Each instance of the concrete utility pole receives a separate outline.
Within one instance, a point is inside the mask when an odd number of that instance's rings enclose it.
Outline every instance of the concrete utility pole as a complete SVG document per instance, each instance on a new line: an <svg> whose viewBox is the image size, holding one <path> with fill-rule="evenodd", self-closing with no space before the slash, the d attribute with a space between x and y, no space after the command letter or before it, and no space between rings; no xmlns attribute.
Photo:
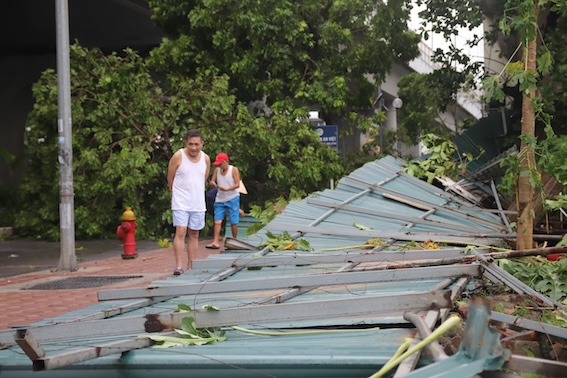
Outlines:
<svg viewBox="0 0 567 378"><path fill-rule="evenodd" d="M56 42L58 93L58 132L60 175L60 256L58 270L73 271L78 269L75 252L74 198L73 179L71 102L70 91L69 33L68 0L55 0L56 16Z"/></svg>

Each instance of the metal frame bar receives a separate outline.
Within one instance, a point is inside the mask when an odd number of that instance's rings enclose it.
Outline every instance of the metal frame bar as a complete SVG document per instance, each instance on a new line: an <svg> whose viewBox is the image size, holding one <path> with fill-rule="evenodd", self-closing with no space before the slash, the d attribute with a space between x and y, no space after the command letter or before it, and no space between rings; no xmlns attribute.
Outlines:
<svg viewBox="0 0 567 378"><path fill-rule="evenodd" d="M511 355L508 361L506 361L502 368L518 371L543 375L547 377L564 377L567 370L567 363L559 361L548 360L540 358L517 355Z"/></svg>
<svg viewBox="0 0 567 378"><path fill-rule="evenodd" d="M447 177L435 177L445 188L445 192L452 192L456 194L470 202L470 203L478 205L481 202L482 198L470 192L463 186L458 182L456 182L451 179Z"/></svg>
<svg viewBox="0 0 567 378"><path fill-rule="evenodd" d="M91 339L102 337L125 335L138 335L148 332L160 332L180 328L182 319L191 316L195 319L197 328L228 326L242 324L252 324L296 320L304 320L350 316L373 315L438 308L452 308L451 291L437 291L395 295L361 295L350 298L320 301L259 305L251 305L221 309L217 311L199 310L179 313L151 314L143 316L135 316L76 323L68 323L37 327L28 329L38 342L51 342L55 341Z"/></svg>
<svg viewBox="0 0 567 378"><path fill-rule="evenodd" d="M73 322L79 322L97 320L109 318L117 315L124 314L166 300L170 298L159 297L155 297L150 299L140 299L124 305L111 307L112 308L97 311L87 315L72 319L66 320L58 324L63 324ZM0 350L11 346L16 343L14 334L19 330L14 328L14 330L0 331Z"/></svg>
<svg viewBox="0 0 567 378"><path fill-rule="evenodd" d="M527 294L542 301L544 303L561 309L567 312L567 307L559 302L552 299L531 288L515 277L496 265L492 263L485 257L477 253L473 249L472 253L478 257L480 263L485 270L490 273L491 277L489 279L498 281L504 283L512 289L521 294Z"/></svg>
<svg viewBox="0 0 567 378"><path fill-rule="evenodd" d="M434 209L451 214L458 217L463 217L471 221L482 224L491 229L501 230L504 225L481 218L447 206L434 204L409 195L397 192L366 182L349 177L345 178L348 182L357 182L362 185L366 185L376 192L384 196L384 194L388 194L393 197L387 197L393 200L395 197L399 201L406 204L411 203L418 205L422 209ZM428 184L428 193L431 193L433 186ZM469 210L474 210L475 206L468 204ZM459 201L460 205L464 203L463 201ZM440 195L441 198L446 199L444 196ZM440 193L446 194L446 192L441 191ZM455 201L454 197L450 200Z"/></svg>
<svg viewBox="0 0 567 378"><path fill-rule="evenodd" d="M29 331L25 330L17 330L14 339L15 341L29 358L33 361L37 359L45 356L45 350L41 346L37 340L31 335Z"/></svg>
<svg viewBox="0 0 567 378"><path fill-rule="evenodd" d="M496 187L493 179L491 179L490 182L491 187L495 201L496 201L497 207L500 213L499 215L500 215L508 231L508 232L512 232L512 229L508 220L508 219L502 211L503 211L502 205L500 199L499 194Z"/></svg>
<svg viewBox="0 0 567 378"><path fill-rule="evenodd" d="M439 313L433 315L429 317L430 322L426 321L423 317L411 312L406 312L403 318L411 322L419 332L419 336L414 339L415 345L419 341L426 338L432 334L431 330L434 326L437 321ZM443 350L438 341L435 340L428 345L426 347L432 356L435 361L438 362L449 357L447 355ZM426 315L428 315L434 312L430 312Z"/></svg>
<svg viewBox="0 0 567 378"><path fill-rule="evenodd" d="M433 193L442 198L448 201L460 204L460 205L471 208L471 209L476 207L476 205L472 204L460 196L452 194L433 185L429 184L424 181L420 179L410 175L404 172L400 172L400 177L405 179L418 186L420 186L429 192Z"/></svg>
<svg viewBox="0 0 567 378"><path fill-rule="evenodd" d="M499 322L508 324L514 327L518 327L524 329L538 332L544 334L553 336L565 339L567 339L567 329L565 328L543 323L498 312L492 310L491 316L491 320Z"/></svg>
<svg viewBox="0 0 567 378"><path fill-rule="evenodd" d="M222 257L211 259L193 260L193 267L196 269L219 269L231 267L249 267L302 265L344 263L363 263L404 261L423 260L435 260L460 257L465 256L465 248L455 248L453 249L428 250L390 251L381 251L351 252L338 254L328 253L319 254L306 252L280 253L273 253L260 257L256 257L256 253L240 255L236 258L230 257ZM487 248L478 248L479 253L488 253L491 251Z"/></svg>
<svg viewBox="0 0 567 378"><path fill-rule="evenodd" d="M418 351L406 359L398 366L393 377L396 378L400 378L408 374L415 369L423 351ZM424 315L424 320L427 326L432 331L439 320L443 321L450 315L450 309L442 309L438 310L429 311ZM455 300L462 292L469 280L466 276L462 278L458 279L451 290L451 299ZM410 348L418 344L422 339L422 335L417 335L409 348ZM404 314L404 318L406 318L406 314Z"/></svg>
<svg viewBox="0 0 567 378"><path fill-rule="evenodd" d="M285 224L276 224L270 223L264 229L271 231L277 231L281 232L290 230L306 234L306 233L327 235L340 236L365 237L370 239L372 238L393 239L403 241L411 241L442 240L446 242L458 242L462 244L471 243L476 244L489 243L496 244L502 241L495 239L514 238L516 234L502 233L457 234L453 233L442 234L438 233L414 233L410 232L404 233L387 232L378 230L363 230L347 229L344 227L316 227Z"/></svg>
<svg viewBox="0 0 567 378"><path fill-rule="evenodd" d="M104 323L111 323L114 327L97 327L98 321L93 321L88 328L82 325L83 330L98 330L96 336L102 336L103 331L113 331L112 336L118 333L129 334L159 331L180 328L183 318L193 315L197 327L215 327L254 322L311 319L325 317L356 315L374 315L378 313L448 307L452 305L449 291L436 291L436 292L377 297L359 297L340 300L306 302L299 304L287 304L240 307L218 311L194 311L186 313L176 313L161 315L149 315L144 318L126 318L117 320L105 320ZM95 346L91 346L53 356L45 357L38 342L41 338L31 335L29 330L19 330L28 338L19 340L33 364L33 371L54 369L112 354L125 352L134 349L144 348L150 345L150 338L139 337ZM71 336L75 340L84 337L91 338L84 334ZM143 321L143 331L139 328ZM40 333L36 328L32 333ZM74 334L67 329L66 333ZM67 324L68 329L73 324ZM126 327L115 327L118 325Z"/></svg>
<svg viewBox="0 0 567 378"><path fill-rule="evenodd" d="M428 226L465 232L472 233L478 232L480 229L452 223L423 219L401 215L399 214L383 212L375 210L354 205L338 205L332 201L313 198L307 199L307 204L324 207L335 208L338 210L344 210L349 212L369 215L388 219L392 219L413 224L422 224ZM428 209L426 213L437 211L434 209Z"/></svg>
<svg viewBox="0 0 567 378"><path fill-rule="evenodd" d="M240 270L242 266L238 268L225 266L226 270L219 272L209 279L209 281L221 281L234 274ZM336 209L331 209L325 213L321 216L310 223L309 226L313 227L320 223L338 210ZM361 197L370 193L371 189L369 188L365 190L356 194L343 202L342 204L347 204ZM266 255L269 251L268 247L266 247L261 250L254 253L261 256ZM297 232L290 236L293 241L304 234L301 232ZM396 174L387 179L382 182L384 183L390 181L399 176ZM192 266L195 267L194 261Z"/></svg>
<svg viewBox="0 0 567 378"><path fill-rule="evenodd" d="M130 288L98 291L98 300L109 300L141 298L160 296L176 296L219 293L226 293L246 291L264 291L276 289L282 289L329 286L413 280L417 279L424 280L445 278L459 276L480 276L479 265L474 264L447 266L442 269L436 267L414 268L374 271L341 272L321 274L286 276L267 280L263 278L257 279L233 280L218 282L209 282L170 286L141 288Z"/></svg>
<svg viewBox="0 0 567 378"><path fill-rule="evenodd" d="M406 375L406 377L418 378L439 377L444 377L449 378L461 376L472 377L486 370L496 370L501 368L509 357L511 353L500 344L500 333L489 325L490 308L486 302L478 301L473 301L468 312L462 341L459 347L459 351L450 357L441 361L417 369Z"/></svg>
<svg viewBox="0 0 567 378"><path fill-rule="evenodd" d="M492 264L482 266L491 275L486 275L491 281L496 282L503 283L519 294L526 294L535 298L537 298L547 305L561 308L565 310L564 306L558 302L534 290L500 268Z"/></svg>
<svg viewBox="0 0 567 378"><path fill-rule="evenodd" d="M93 346L86 347L56 355L32 359L33 371L40 371L51 370L59 368L104 356L125 352L132 350L145 348L151 345L151 339L140 337L139 338L129 339Z"/></svg>

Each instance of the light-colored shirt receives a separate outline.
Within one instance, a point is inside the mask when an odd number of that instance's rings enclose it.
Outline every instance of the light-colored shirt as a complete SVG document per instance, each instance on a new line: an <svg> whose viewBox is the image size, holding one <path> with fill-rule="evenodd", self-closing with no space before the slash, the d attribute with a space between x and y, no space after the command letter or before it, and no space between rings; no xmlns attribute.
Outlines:
<svg viewBox="0 0 567 378"><path fill-rule="evenodd" d="M219 170L216 177L217 187L222 187L226 188L234 186L235 182L232 173L233 166L229 165L227 172L223 175ZM215 202L223 203L228 201L234 198L239 196L238 187L236 189L225 191L219 189L216 196Z"/></svg>
<svg viewBox="0 0 567 378"><path fill-rule="evenodd" d="M175 173L172 189L172 210L177 210L201 212L206 212L205 193L205 185L206 163L203 152L200 152L199 161L195 163L191 162L182 148L181 150L182 160Z"/></svg>

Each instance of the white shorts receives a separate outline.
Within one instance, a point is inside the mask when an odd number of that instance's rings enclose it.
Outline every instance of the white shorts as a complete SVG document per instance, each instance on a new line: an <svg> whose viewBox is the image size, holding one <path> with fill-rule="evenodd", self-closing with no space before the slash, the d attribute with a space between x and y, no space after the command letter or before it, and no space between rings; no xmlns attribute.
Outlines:
<svg viewBox="0 0 567 378"><path fill-rule="evenodd" d="M172 210L173 222L174 227L186 227L191 230L200 230L204 228L205 224L205 212L198 212L178 210Z"/></svg>

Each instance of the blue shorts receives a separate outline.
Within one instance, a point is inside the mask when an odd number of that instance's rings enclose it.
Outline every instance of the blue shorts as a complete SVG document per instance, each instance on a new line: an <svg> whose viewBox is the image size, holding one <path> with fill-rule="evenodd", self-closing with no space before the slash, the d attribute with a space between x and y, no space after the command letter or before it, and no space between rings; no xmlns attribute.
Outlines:
<svg viewBox="0 0 567 378"><path fill-rule="evenodd" d="M174 227L186 227L191 230L200 230L204 228L205 224L205 212L200 212L177 210L172 210L173 223Z"/></svg>
<svg viewBox="0 0 567 378"><path fill-rule="evenodd" d="M226 214L228 211L229 223L232 224L238 224L240 215L240 197L238 196L226 202L214 202L214 221L220 221L224 220Z"/></svg>

